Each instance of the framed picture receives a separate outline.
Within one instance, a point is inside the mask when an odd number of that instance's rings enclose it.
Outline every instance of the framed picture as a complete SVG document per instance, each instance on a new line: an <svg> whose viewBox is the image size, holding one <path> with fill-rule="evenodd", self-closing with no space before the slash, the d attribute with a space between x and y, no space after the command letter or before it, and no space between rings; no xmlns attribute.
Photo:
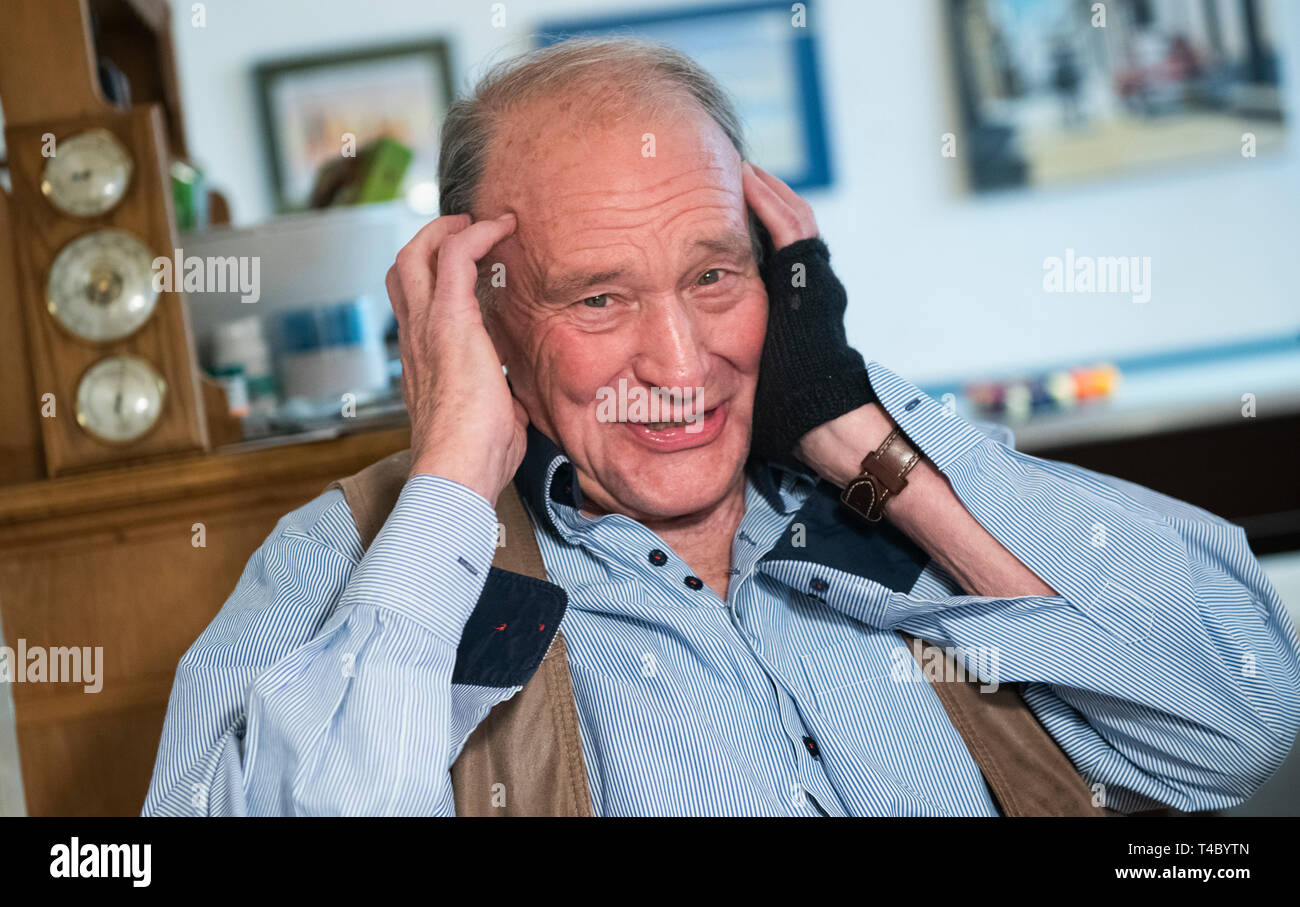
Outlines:
<svg viewBox="0 0 1300 907"><path fill-rule="evenodd" d="M542 47L571 36L616 35L639 37L666 44L690 56L719 80L735 102L754 160L798 191L829 186L832 174L818 65L812 3L758 2L739 5L692 7L684 10L577 21L548 22L540 24L538 42Z"/></svg>
<svg viewBox="0 0 1300 907"><path fill-rule="evenodd" d="M414 155L406 174L406 184L436 179L440 124L452 100L451 66L446 42L435 40L268 62L258 66L256 70L271 175L278 210L284 211L305 208L319 167L343 154L345 135L355 136L356 150L379 137L387 136L411 148Z"/></svg>
<svg viewBox="0 0 1300 907"><path fill-rule="evenodd" d="M1203 0L1197 3L1144 0L1105 4L1062 0L947 0L956 88L964 124L964 149L956 152L969 162L971 186L977 191L1023 186L1047 186L1217 156L1225 160L1252 156L1282 145L1285 135L1277 32L1281 5L1263 0Z"/></svg>

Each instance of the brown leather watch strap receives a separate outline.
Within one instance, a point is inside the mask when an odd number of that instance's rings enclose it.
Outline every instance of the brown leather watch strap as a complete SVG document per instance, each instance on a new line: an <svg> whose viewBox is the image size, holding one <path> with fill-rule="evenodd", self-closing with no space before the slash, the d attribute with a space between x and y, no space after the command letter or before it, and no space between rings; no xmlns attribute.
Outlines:
<svg viewBox="0 0 1300 907"><path fill-rule="evenodd" d="M906 441L899 428L895 427L878 448L868 453L862 462L860 474L848 483L842 492L841 499L843 503L871 522L879 521L883 517L884 507L888 499L900 493L907 485L906 476L920 460L920 454Z"/></svg>

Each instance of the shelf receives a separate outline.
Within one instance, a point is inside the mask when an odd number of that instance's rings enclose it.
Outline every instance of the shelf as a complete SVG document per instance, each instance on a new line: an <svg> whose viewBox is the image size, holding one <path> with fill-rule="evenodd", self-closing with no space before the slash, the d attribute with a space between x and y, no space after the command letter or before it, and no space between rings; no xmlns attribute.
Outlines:
<svg viewBox="0 0 1300 907"><path fill-rule="evenodd" d="M266 489L284 481L297 485L314 477L347 475L409 444L409 427L401 426L305 441L295 436L269 446L255 445L249 450L238 444L204 456L182 458L141 465L119 467L0 488L0 539L6 528L45 521L88 516L118 509L226 493L243 486Z"/></svg>

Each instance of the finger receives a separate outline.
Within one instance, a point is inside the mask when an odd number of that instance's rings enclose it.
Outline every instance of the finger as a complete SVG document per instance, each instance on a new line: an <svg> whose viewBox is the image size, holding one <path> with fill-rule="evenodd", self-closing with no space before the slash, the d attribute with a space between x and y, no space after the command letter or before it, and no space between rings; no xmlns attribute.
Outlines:
<svg viewBox="0 0 1300 907"><path fill-rule="evenodd" d="M407 307L396 265L392 265L387 271L385 281L386 288L397 325L398 331L399 358L402 364L401 377L401 390L404 404L409 413L411 404L408 391L409 371L405 364L409 361L407 346L407 331L406 327Z"/></svg>
<svg viewBox="0 0 1300 907"><path fill-rule="evenodd" d="M385 279L385 286L396 321L400 330L406 318L407 302L402 288L399 273L395 264L389 267Z"/></svg>
<svg viewBox="0 0 1300 907"><path fill-rule="evenodd" d="M785 202L796 210L809 207L807 202L792 189L782 180L755 164L750 163L751 168L755 174Z"/></svg>
<svg viewBox="0 0 1300 907"><path fill-rule="evenodd" d="M755 169L742 169L742 185L746 201L768 230L775 249L779 250L800 239L807 238L803 225L795 212L776 192L759 177Z"/></svg>
<svg viewBox="0 0 1300 907"><path fill-rule="evenodd" d="M385 283L397 327L399 354L405 362L408 352L408 340L409 306L402 288L400 276L395 264L389 268L385 279Z"/></svg>
<svg viewBox="0 0 1300 907"><path fill-rule="evenodd" d="M444 242L440 250L436 281L435 300L441 312L448 315L463 314L470 308L477 315L478 309L474 294L478 274L477 264L494 246L513 232L517 223L515 214L508 212L500 217L476 222L450 237Z"/></svg>
<svg viewBox="0 0 1300 907"><path fill-rule="evenodd" d="M764 184L775 192L777 196L793 210L799 221L802 234L800 238L806 238L818 235L818 230L814 213L810 204L783 181L756 165L750 164L751 168Z"/></svg>
<svg viewBox="0 0 1300 907"><path fill-rule="evenodd" d="M436 218L422 228L397 254L396 265L408 310L412 302L425 305L433 297L437 251L446 238L467 228L471 222L469 215L460 214Z"/></svg>

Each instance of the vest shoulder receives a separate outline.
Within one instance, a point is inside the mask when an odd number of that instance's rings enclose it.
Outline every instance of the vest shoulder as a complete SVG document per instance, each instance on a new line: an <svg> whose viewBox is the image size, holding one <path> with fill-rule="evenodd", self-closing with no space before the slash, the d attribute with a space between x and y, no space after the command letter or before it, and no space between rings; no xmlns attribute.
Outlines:
<svg viewBox="0 0 1300 907"><path fill-rule="evenodd" d="M349 476L336 479L328 485L328 490L338 490L345 499L352 525L363 549L369 546L392 510L409 476L411 465L411 451L407 449L389 455Z"/></svg>
<svg viewBox="0 0 1300 907"><path fill-rule="evenodd" d="M409 448L391 454L370 464L347 477L342 477L331 483L329 487L356 485L361 485L369 489L385 489L395 487L399 494L409 474L411 465L411 452Z"/></svg>

